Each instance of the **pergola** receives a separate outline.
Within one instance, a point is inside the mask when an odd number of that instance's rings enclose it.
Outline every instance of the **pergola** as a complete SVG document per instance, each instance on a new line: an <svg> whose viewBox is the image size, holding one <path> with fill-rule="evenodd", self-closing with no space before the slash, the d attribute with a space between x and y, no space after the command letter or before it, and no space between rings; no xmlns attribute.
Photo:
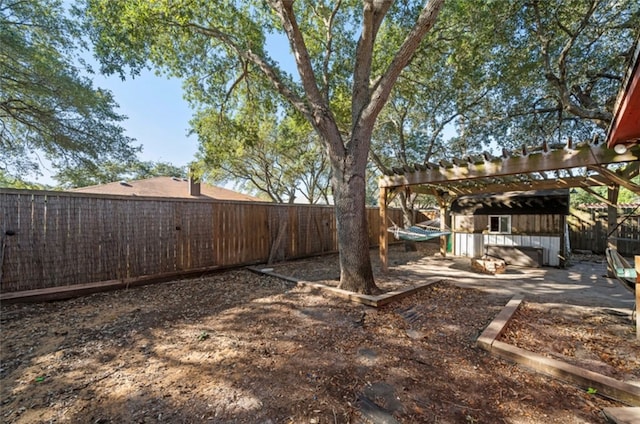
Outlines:
<svg viewBox="0 0 640 424"><path fill-rule="evenodd" d="M488 154L454 159L450 162L416 164L412 167L394 168L390 174L382 176L379 181L380 227L379 235L380 257L383 269L388 270L388 237L387 206L392 197L400 191L431 194L437 197L441 210L441 226L445 225L447 207L452 199L462 195L519 191L582 188L592 193L609 206L608 225L613 228L617 221L616 205L620 186L640 195L640 186L631 181L640 171L640 71L639 67L640 41L637 41L635 53L617 100L614 117L605 141L601 143L597 138L588 142L574 143L570 138L564 145L553 145L546 142L535 148L524 146L517 152L504 150L498 158ZM607 198L603 198L591 189L595 186L608 186ZM441 240L441 253L445 254L445 241L444 236Z"/></svg>
<svg viewBox="0 0 640 424"><path fill-rule="evenodd" d="M462 195L519 191L582 188L594 194L608 205L608 226L610 230L617 225L617 201L620 186L640 195L640 186L631 181L640 171L640 40L637 39L634 56L617 99L613 120L609 128L605 142L599 143L596 138L590 142L574 144L570 139L562 146L545 143L534 149L523 146L519 152L503 151L500 157L494 157L487 153L477 157L458 158L448 162L417 164L412 167L396 168L388 175L382 176L379 181L380 213L379 247L382 270L388 270L388 257L387 204L398 191L433 194L438 200L441 211L440 226L444 227L448 218L447 208L451 199ZM640 254L635 257L636 281L636 335L640 341ZM606 198L599 196L592 190L594 186L608 186ZM446 255L446 240L441 236L441 253ZM607 244L615 248L616 239L610 239Z"/></svg>
<svg viewBox="0 0 640 424"><path fill-rule="evenodd" d="M630 180L640 173L640 145L629 145L623 153L619 153L596 140L574 145L570 140L563 146L544 145L536 149L523 148L517 153L505 151L499 158L486 154L479 157L469 157L462 159L455 159L450 163L442 161L438 164L416 165L412 168L395 168L392 175L384 175L379 179L380 201L380 253L383 269L387 269L388 230L387 206L391 198L400 190L407 192L432 194L437 197L441 210L441 225L445 226L446 211L451 199L462 195L516 191L582 188L592 193L609 205L615 215L618 192L621 186L640 195L640 186ZM609 188L607 198L603 198L592 190L593 186L605 186ZM617 216L610 216L608 225L615 225Z"/></svg>

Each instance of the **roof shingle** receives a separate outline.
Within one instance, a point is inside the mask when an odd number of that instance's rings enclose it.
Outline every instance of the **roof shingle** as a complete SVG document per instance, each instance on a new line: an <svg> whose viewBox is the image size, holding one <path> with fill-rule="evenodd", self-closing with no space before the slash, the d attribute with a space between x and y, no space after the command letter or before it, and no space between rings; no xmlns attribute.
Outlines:
<svg viewBox="0 0 640 424"><path fill-rule="evenodd" d="M200 186L200 196L195 196L190 194L190 182L188 179L172 177L155 177L147 179L122 182L116 182L99 185L78 188L71 190L72 192L99 194L119 195L153 197L181 198L190 199L208 199L223 200L246 201L263 201L256 197L219 187L201 183Z"/></svg>

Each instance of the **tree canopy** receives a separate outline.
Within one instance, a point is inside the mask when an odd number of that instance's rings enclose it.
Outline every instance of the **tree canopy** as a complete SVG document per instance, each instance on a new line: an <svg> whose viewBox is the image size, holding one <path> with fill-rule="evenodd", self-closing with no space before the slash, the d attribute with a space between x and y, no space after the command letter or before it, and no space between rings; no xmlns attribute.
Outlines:
<svg viewBox="0 0 640 424"><path fill-rule="evenodd" d="M499 154L501 149L514 149L522 146L537 147L544 143L564 143L569 138L580 141L604 134L611 120L614 102L640 31L640 4L632 1L543 1L520 0L511 2L483 2L461 1L446 3L433 30L428 35L411 64L400 77L378 121L373 137L371 157L379 172L388 173L392 167L410 168L414 165L466 157L488 151ZM405 223L410 224L410 200L401 192L397 198L405 212Z"/></svg>
<svg viewBox="0 0 640 424"><path fill-rule="evenodd" d="M86 23L104 72L134 75L148 65L184 80L188 100L199 110L192 123L201 141L201 159L211 168L249 179L259 166L264 176L281 185L267 185L257 180L252 184L266 186L265 191L291 193L297 167L310 140L300 131L291 132L290 118L302 117L315 132L330 167L331 182L337 214L341 260L341 287L361 291L375 291L368 256L364 218L365 188L370 180L366 172L369 156L379 169L420 163L487 150L561 141L569 137L584 139L603 132L610 121L612 108L633 42L638 37L640 6L632 0L597 0L485 2L440 0L397 2L387 0L291 1L248 1L160 0L152 2L132 2L124 0L86 0ZM286 37L296 70L281 68L269 45L275 36Z"/></svg>
<svg viewBox="0 0 640 424"><path fill-rule="evenodd" d="M49 189L45 185L34 183L27 181L15 176L8 174L1 170L0 171L0 188L6 188L4 187L19 189L23 189L42 190Z"/></svg>
<svg viewBox="0 0 640 424"><path fill-rule="evenodd" d="M65 11L62 1L50 0L29 1L0 0L0 169L13 176L40 170L43 159L50 161L56 169L104 160L125 161L137 154L138 148L132 146L133 140L125 136L119 124L126 118L114 112L117 106L110 92L93 87L90 79L80 74L82 64L77 54L82 36L79 25Z"/></svg>
<svg viewBox="0 0 640 424"><path fill-rule="evenodd" d="M459 136L469 140L491 141L499 147L507 147L540 145L543 140L549 143L562 142L571 137L575 140L587 140L597 134L603 135L611 122L614 103L640 31L640 4L633 0L554 0L550 1L521 0L512 2L488 2L485 6L474 9L459 7L451 14L453 35L463 29L468 32L454 37L452 54L448 60L458 72L469 76L468 85L488 92L476 106L461 112L461 118L456 121L459 126Z"/></svg>
<svg viewBox="0 0 640 424"><path fill-rule="evenodd" d="M328 202L328 163L326 154L312 128L299 114L286 110L281 103L257 96L247 96L246 102L235 110L216 111L210 108L204 108L198 112L193 120L193 130L198 136L200 143L196 164L198 171L205 179L215 182L233 182L252 192L261 194L278 203L292 203L301 195L307 203Z"/></svg>
<svg viewBox="0 0 640 424"><path fill-rule="evenodd" d="M87 0L86 16L104 71L124 73L128 67L134 74L150 62L169 73L184 78L189 99L197 105L208 105L223 113L247 102L253 96L275 95L304 118L317 133L326 151L331 169L331 182L336 210L342 288L368 293L376 290L370 263L365 208L366 168L374 124L400 74L410 62L416 50L435 22L444 0L396 2L390 0L304 1L181 1L131 2L123 0ZM279 66L267 50L267 38L275 33L286 36L298 70L295 78Z"/></svg>
<svg viewBox="0 0 640 424"><path fill-rule="evenodd" d="M381 172L390 167L461 157L486 151L539 145L544 141L550 143L591 139L595 134L603 135L611 121L614 103L640 31L640 3L628 0L550 1L521 0L510 2L447 2L437 23L409 68L402 74L374 135L373 158Z"/></svg>

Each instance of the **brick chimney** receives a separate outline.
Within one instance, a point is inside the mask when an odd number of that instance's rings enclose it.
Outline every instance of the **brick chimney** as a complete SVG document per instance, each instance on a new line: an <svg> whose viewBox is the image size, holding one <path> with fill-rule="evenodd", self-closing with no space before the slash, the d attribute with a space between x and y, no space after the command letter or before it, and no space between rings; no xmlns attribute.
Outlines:
<svg viewBox="0 0 640 424"><path fill-rule="evenodd" d="M200 196L201 194L201 186L200 182L195 179L191 174L189 177L189 194L192 196Z"/></svg>

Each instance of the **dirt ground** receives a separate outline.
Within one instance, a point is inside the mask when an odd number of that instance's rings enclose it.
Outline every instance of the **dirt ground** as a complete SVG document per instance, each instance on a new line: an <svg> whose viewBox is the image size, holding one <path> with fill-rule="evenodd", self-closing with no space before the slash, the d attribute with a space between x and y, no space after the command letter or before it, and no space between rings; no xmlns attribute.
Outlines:
<svg viewBox="0 0 640 424"><path fill-rule="evenodd" d="M497 359L475 346L475 340L509 299L505 296L456 286L454 281L441 280L418 293L378 309L351 303L321 291L241 269L192 279L99 294L50 303L1 305L0 421L10 423L270 423L605 423L601 408L624 405L557 380L541 376L509 362ZM593 308L576 307L551 309L527 302L509 326L504 339L521 347L569 361L619 379L640 382L639 344L629 317ZM326 256L273 267L280 273L316 281L337 279L337 257ZM384 289L415 283L394 272L377 280ZM425 252L406 253L395 248L392 260L407 263Z"/></svg>

